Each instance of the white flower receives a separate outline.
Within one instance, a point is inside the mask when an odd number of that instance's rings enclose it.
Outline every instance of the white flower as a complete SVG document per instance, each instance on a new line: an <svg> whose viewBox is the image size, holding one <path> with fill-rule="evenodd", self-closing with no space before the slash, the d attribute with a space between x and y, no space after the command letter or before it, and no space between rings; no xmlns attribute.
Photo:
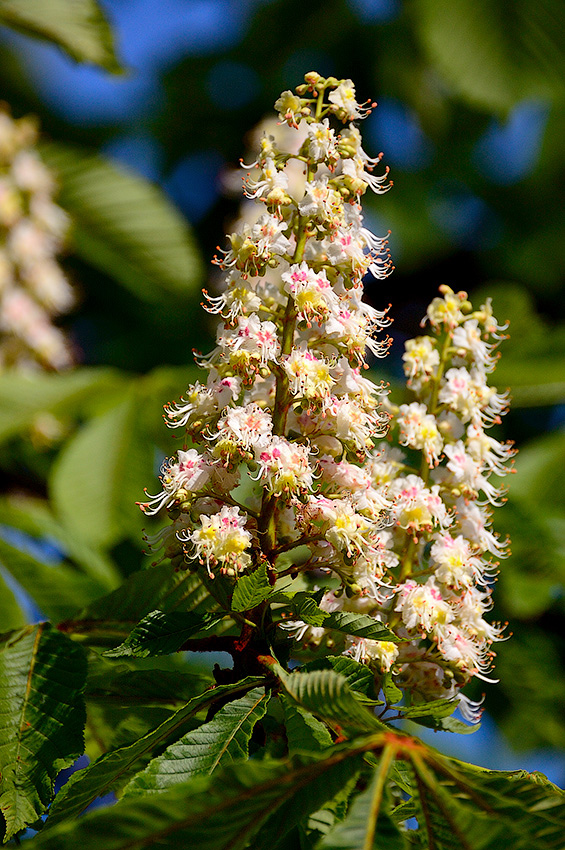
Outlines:
<svg viewBox="0 0 565 850"><path fill-rule="evenodd" d="M289 441L279 436L273 436L268 444L264 447L256 447L256 459L260 468L260 479L264 481L270 493L277 496L286 495L292 495L311 488L313 481L312 471L309 464L309 455L307 447Z"/></svg>
<svg viewBox="0 0 565 850"><path fill-rule="evenodd" d="M223 572L230 574L236 574L250 565L251 559L249 551L252 539L250 532L245 528L247 517L239 515L239 508L224 505L219 512L210 516L200 515L200 526L191 533L186 533L179 535L180 539L189 541L193 543L196 556L206 564L208 571L213 578L211 567L219 564Z"/></svg>
<svg viewBox="0 0 565 850"><path fill-rule="evenodd" d="M410 580L398 586L398 596L395 611L401 612L403 622L407 629L411 630L416 629L426 633L437 634L439 630L454 619L454 613L452 607L443 597L441 591L436 585L434 577L430 577L424 585L419 585L414 581Z"/></svg>

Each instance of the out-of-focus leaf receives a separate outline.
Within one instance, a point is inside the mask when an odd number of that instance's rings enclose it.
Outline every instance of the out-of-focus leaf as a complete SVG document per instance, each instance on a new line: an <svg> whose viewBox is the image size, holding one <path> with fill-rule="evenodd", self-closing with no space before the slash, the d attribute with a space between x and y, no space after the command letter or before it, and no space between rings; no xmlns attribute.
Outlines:
<svg viewBox="0 0 565 850"><path fill-rule="evenodd" d="M120 72L122 69L116 55L112 30L99 4L94 0L50 0L46 3L42 0L0 0L0 25L11 27L25 34L56 44L77 61L101 66L110 72Z"/></svg>
<svg viewBox="0 0 565 850"><path fill-rule="evenodd" d="M202 277L202 264L187 223L158 187L101 156L59 144L45 144L41 149L43 158L59 177L61 187L58 202L73 218L72 244L78 254L98 268L114 277L138 296L153 302L162 297L162 290L183 294L195 288Z"/></svg>
<svg viewBox="0 0 565 850"><path fill-rule="evenodd" d="M153 468L153 450L139 435L136 426L137 400L133 389L123 401L100 416L95 417L82 427L60 454L54 467L50 484L50 490L56 510L65 525L92 545L100 547L113 545L131 533L140 534L144 519L135 509L135 500L142 497L144 485L151 480Z"/></svg>
<svg viewBox="0 0 565 850"><path fill-rule="evenodd" d="M85 712L81 694L85 678L86 666L83 650L43 623L3 635L0 642L0 768L2 779L0 790L0 806L6 825L6 839L41 817L51 799L54 780L61 769L70 766L83 751Z"/></svg>
<svg viewBox="0 0 565 850"><path fill-rule="evenodd" d="M394 682L392 674L389 672L383 677L382 688L384 695L388 705L394 705L399 702L400 702L403 696L403 692L398 688Z"/></svg>
<svg viewBox="0 0 565 850"><path fill-rule="evenodd" d="M7 372L0 376L0 440L4 441L29 429L37 415L43 412L74 416L92 403L93 398L98 396L102 399L114 396L118 391L122 391L124 380L117 371L104 368L83 368L72 373L56 375L52 374L26 374Z"/></svg>
<svg viewBox="0 0 565 850"><path fill-rule="evenodd" d="M112 658L131 656L142 657L171 654L179 650L187 639L198 633L208 631L220 622L223 617L211 614L197 614L193 612L173 612L167 613L157 610L147 615L132 631L121 645L105 652L105 656Z"/></svg>
<svg viewBox="0 0 565 850"><path fill-rule="evenodd" d="M266 599L272 591L272 587L269 580L265 563L261 564L254 572L249 575L243 576L237 581L234 591L232 601L232 609L239 612L249 610L259 604Z"/></svg>
<svg viewBox="0 0 565 850"><path fill-rule="evenodd" d="M248 755L248 745L255 724L264 716L270 696L263 688L256 688L221 708L211 721L195 729L167 748L163 754L152 760L145 770L134 777L125 789L125 795L142 794L149 792L160 792L200 774L210 774L219 767L235 761L244 761Z"/></svg>
<svg viewBox="0 0 565 850"><path fill-rule="evenodd" d="M460 95L474 105L495 110L508 110L520 99L530 96L563 98L564 62L559 37L562 8L558 0L546 0L534 5L526 0L516 0L512 4L492 3L487 0L458 0L457 4L446 0L415 0L413 6L416 17L417 30L430 57L441 73Z"/></svg>
<svg viewBox="0 0 565 850"><path fill-rule="evenodd" d="M25 625L25 618L14 594L5 581L0 572L0 622L2 631L7 631L19 628Z"/></svg>
<svg viewBox="0 0 565 850"><path fill-rule="evenodd" d="M108 590L116 586L121 578L119 571L113 562L101 552L87 545L84 540L71 532L55 519L46 501L18 495L11 495L4 499L0 499L0 513L3 523L11 527L16 528L33 537L56 541L65 557L76 564L82 571Z"/></svg>
<svg viewBox="0 0 565 850"><path fill-rule="evenodd" d="M7 542L0 536L0 562L11 574L34 600L44 614L56 621L70 616L104 591L104 586L85 575L63 564L49 566L27 552Z"/></svg>
<svg viewBox="0 0 565 850"><path fill-rule="evenodd" d="M458 705L458 700L450 699L440 699L429 702L416 704L408 707L401 706L397 709L402 712L403 716L410 719L430 717L436 719L443 718L451 715L456 709Z"/></svg>
<svg viewBox="0 0 565 850"><path fill-rule="evenodd" d="M157 748L172 742L184 734L187 723L204 708L225 697L233 694L244 693L264 681L258 678L248 678L234 685L225 685L210 689L191 700L157 728L132 744L110 752L103 756L95 763L75 774L59 793L50 810L48 825L53 826L63 820L67 821L72 819L82 812L98 797L116 789L123 788L133 774L145 767L151 754Z"/></svg>

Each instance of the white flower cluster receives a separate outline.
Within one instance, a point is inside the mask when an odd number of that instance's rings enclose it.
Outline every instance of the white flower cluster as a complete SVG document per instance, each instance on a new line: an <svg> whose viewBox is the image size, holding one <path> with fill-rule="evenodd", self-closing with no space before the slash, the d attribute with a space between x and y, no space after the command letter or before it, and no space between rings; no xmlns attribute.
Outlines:
<svg viewBox="0 0 565 850"><path fill-rule="evenodd" d="M381 280L392 270L384 238L377 238L364 227L360 199L368 187L379 194L391 187L385 176L372 173L381 158L370 158L363 150L358 128L346 122L365 116L370 107L357 104L351 80L324 79L312 72L294 94L286 91L275 105L283 125L275 135L264 134L245 190L256 217L246 214L217 263L224 272L223 294L208 298L208 311L221 316L216 348L200 362L208 372L207 382L190 386L184 398L164 408L167 424L184 429L193 446L163 464L161 492L140 506L149 515L166 505L175 531L159 535L168 557L176 558L174 539L214 577L216 568L233 579L267 561L273 578L302 570L339 580L339 589L326 592L320 608L367 613L396 633L401 642L348 639L344 651L382 673L390 671L416 701L455 695L474 676L487 678L494 642L502 629L486 621L496 559L505 549L491 530L487 504L498 505L502 496L489 477L502 474L514 450L485 433L505 411L506 399L487 384L501 330L487 303L474 313L465 295L444 287L427 312L432 334L407 342L403 364L414 401L396 408L387 402L385 389L364 376L366 350L383 357L389 341L376 342L374 334L388 325L386 315L363 302L362 278L369 272ZM329 638L324 630L296 621L283 624L294 637L312 645ZM279 555L306 546L311 554L299 567L279 568ZM469 717L474 705L460 695ZM386 434L391 418L390 440L379 442Z"/></svg>
<svg viewBox="0 0 565 850"><path fill-rule="evenodd" d="M52 322L52 318L69 310L74 301L73 293L56 260L68 227L67 215L52 200L55 184L51 174L34 149L37 139L37 126L31 118L13 119L4 108L0 108L0 366L39 364L43 367L59 370L72 365L72 355L64 335Z"/></svg>

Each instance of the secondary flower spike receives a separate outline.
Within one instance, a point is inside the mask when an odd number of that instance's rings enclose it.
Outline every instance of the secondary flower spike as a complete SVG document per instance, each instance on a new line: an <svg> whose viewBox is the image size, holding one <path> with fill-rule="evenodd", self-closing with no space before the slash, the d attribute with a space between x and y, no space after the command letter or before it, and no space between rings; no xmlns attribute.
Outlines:
<svg viewBox="0 0 565 850"><path fill-rule="evenodd" d="M341 650L373 668L378 678L389 673L414 703L456 696L467 719L477 720L479 707L460 692L473 676L489 681L494 643L503 629L486 621L497 562L507 548L491 530L488 505L498 505L503 497L489 477L504 474L514 449L486 434L506 410L507 398L488 385L488 378L496 364L494 351L503 335L488 302L475 311L465 294L443 287L428 309L429 334L407 342L403 359L410 398L398 406L388 402L386 389L366 376L366 356L383 357L390 341L375 337L390 324L386 314L363 301L363 280L369 274L382 282L392 270L386 239L365 228L361 200L368 189L380 195L392 187L379 156L366 154L356 121L365 117L376 104L357 102L352 80L326 79L311 71L295 92L285 91L274 105L280 121L260 138L255 161L245 167L243 216L215 261L223 275L223 291L212 296L205 292L208 312L219 316L215 349L199 361L208 378L189 387L183 399L165 406L165 420L170 427L185 429L185 447L162 465L161 491L140 506L148 515L166 507L174 524L155 539L174 562L201 563L202 577L234 587L241 577L266 567L272 585L304 572L321 590L321 611L363 612L388 628L388 640L343 638ZM288 616L277 631L311 649L336 646L336 634ZM302 553L288 567L294 549Z"/></svg>

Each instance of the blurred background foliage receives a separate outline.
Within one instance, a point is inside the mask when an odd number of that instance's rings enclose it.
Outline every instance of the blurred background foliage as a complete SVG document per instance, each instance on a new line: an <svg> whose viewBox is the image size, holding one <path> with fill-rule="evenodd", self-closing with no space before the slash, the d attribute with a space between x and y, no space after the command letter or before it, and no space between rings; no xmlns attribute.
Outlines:
<svg viewBox="0 0 565 850"><path fill-rule="evenodd" d="M200 290L212 273L208 263L237 213L239 198L227 192L228 176L248 147L249 131L271 108L281 90L296 86L308 69L355 80L359 98L376 97L380 104L362 128L368 153L384 152L396 186L384 197L366 199L365 214L375 233L390 231L396 271L386 282L368 282L367 297L378 308L391 303L394 343L391 357L378 368L400 394L403 340L419 333L419 321L440 283L469 290L473 299L492 296L496 316L512 323L497 373L498 388L512 387L514 403L500 433L521 448L506 505L495 517L496 529L512 538L513 556L502 564L496 595L496 617L509 621L513 638L498 646L500 684L488 687L486 719L478 735L432 742L486 766L541 768L554 782L565 782L564 584L565 580L565 301L561 275L564 256L562 189L565 69L562 0L298 0L103 0L100 13L94 2L0 0L0 94L17 117L34 112L42 122L42 155L59 176L59 202L74 219L64 267L80 294L80 305L64 320L81 364L67 374L0 374L0 466L3 481L0 523L0 619L2 631L46 616L57 621L69 617L150 561L143 553L142 529L149 521L134 507L144 488L155 489L158 465L174 444L159 416L161 404L180 395L196 374L191 351L211 348L214 322L200 310Z"/></svg>

